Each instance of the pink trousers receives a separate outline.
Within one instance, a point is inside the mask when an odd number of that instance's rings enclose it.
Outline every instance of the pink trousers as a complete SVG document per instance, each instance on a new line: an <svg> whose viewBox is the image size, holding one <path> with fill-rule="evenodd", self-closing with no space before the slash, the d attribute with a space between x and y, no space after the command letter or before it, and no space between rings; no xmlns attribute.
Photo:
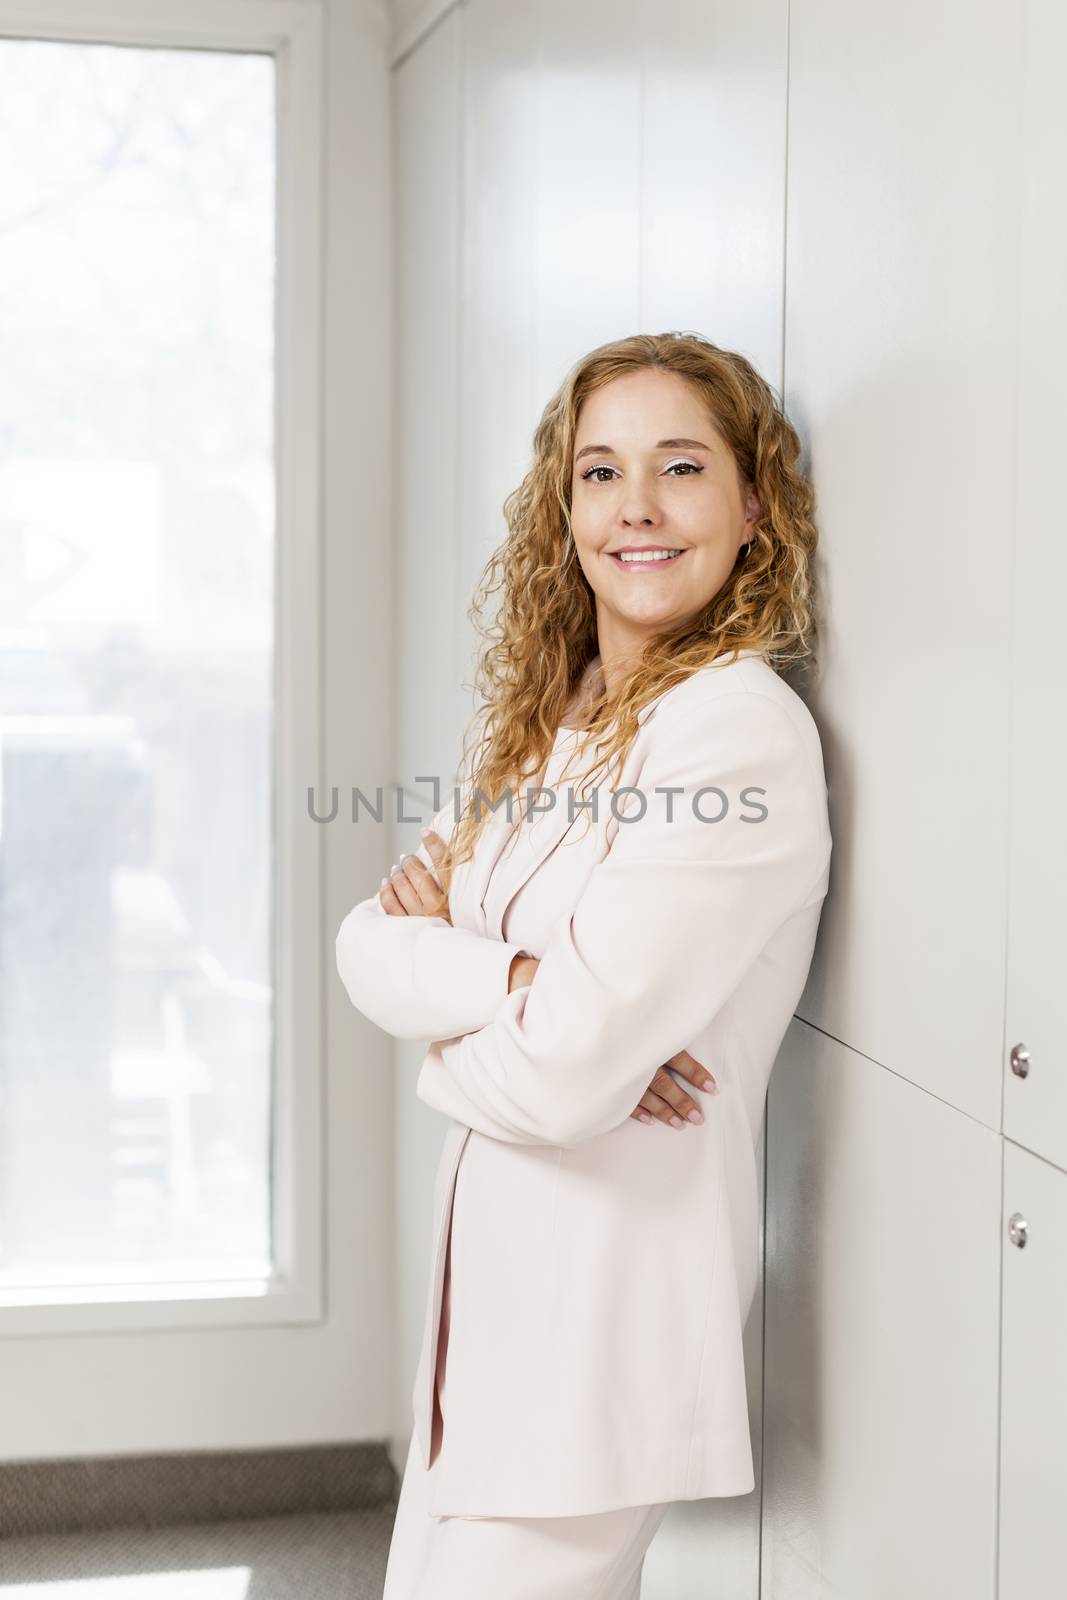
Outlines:
<svg viewBox="0 0 1067 1600"><path fill-rule="evenodd" d="M436 1369L434 1420L429 1469L424 1468L414 1433L408 1452L391 1541L383 1600L560 1600L639 1600L644 1556L669 1506L665 1504L634 1506L598 1513L559 1517L487 1518L437 1517L428 1512L444 1428L445 1367L450 1316L450 1236L446 1257Z"/></svg>

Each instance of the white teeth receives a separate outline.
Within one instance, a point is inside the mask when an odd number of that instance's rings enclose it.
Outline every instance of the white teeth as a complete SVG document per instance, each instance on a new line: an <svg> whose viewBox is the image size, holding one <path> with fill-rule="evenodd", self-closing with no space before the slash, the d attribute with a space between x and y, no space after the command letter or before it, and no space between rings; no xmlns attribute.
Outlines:
<svg viewBox="0 0 1067 1600"><path fill-rule="evenodd" d="M680 549L672 551L662 551L650 553L638 552L615 553L617 558L626 563L645 561L655 561L668 559L681 553Z"/></svg>

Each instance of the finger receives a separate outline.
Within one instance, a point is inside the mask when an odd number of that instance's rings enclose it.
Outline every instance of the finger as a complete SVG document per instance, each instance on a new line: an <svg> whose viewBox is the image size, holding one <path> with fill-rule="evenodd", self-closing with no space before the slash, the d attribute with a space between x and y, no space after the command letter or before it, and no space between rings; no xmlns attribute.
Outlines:
<svg viewBox="0 0 1067 1600"><path fill-rule="evenodd" d="M672 1072L676 1072L697 1087L709 1092L718 1092L718 1086L713 1076L687 1050L682 1049L666 1063Z"/></svg>
<svg viewBox="0 0 1067 1600"><path fill-rule="evenodd" d="M440 884L418 856L411 854L401 857L400 870L410 884L416 897L418 909L425 914L439 914L445 900Z"/></svg>
<svg viewBox="0 0 1067 1600"><path fill-rule="evenodd" d="M408 914L417 915L421 913L421 908L418 894L401 865L396 864L389 875L394 892L405 910Z"/></svg>
<svg viewBox="0 0 1067 1600"><path fill-rule="evenodd" d="M677 1083L668 1070L664 1067L659 1069L652 1079L649 1088L669 1103L682 1118L694 1122L703 1122L703 1116L694 1099Z"/></svg>
<svg viewBox="0 0 1067 1600"><path fill-rule="evenodd" d="M428 853L436 866L443 866L448 854L448 847L435 830L427 829L421 833Z"/></svg>
<svg viewBox="0 0 1067 1600"><path fill-rule="evenodd" d="M386 912L391 915L403 915L408 914L398 898L390 880L387 876L382 882L379 892L379 898Z"/></svg>
<svg viewBox="0 0 1067 1600"><path fill-rule="evenodd" d="M680 1130L686 1127L687 1123L670 1104L652 1090L647 1090L638 1104L638 1113L643 1109L649 1113L653 1120L658 1120Z"/></svg>
<svg viewBox="0 0 1067 1600"><path fill-rule="evenodd" d="M629 1115L633 1118L647 1124L651 1124L653 1120L651 1113L640 1105Z"/></svg>
<svg viewBox="0 0 1067 1600"><path fill-rule="evenodd" d="M425 829L422 834L425 848L430 856L436 870L436 876L443 893L447 894L450 885L451 853L448 845L434 829Z"/></svg>

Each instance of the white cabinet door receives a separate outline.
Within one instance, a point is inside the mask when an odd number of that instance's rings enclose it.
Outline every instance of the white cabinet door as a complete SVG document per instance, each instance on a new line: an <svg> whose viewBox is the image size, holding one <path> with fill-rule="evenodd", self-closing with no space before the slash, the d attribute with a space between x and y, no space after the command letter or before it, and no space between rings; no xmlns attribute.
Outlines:
<svg viewBox="0 0 1067 1600"><path fill-rule="evenodd" d="M825 1031L994 1128L1000 1127L1006 888L1010 573L1015 512L1014 428L1017 313L1021 0L991 6L845 5L839 0L794 0L790 10L789 117L785 343L786 404L810 443L826 572L822 647L825 675L814 704L827 755L835 849L817 973L803 1014Z"/></svg>
<svg viewBox="0 0 1067 1600"><path fill-rule="evenodd" d="M772 1075L767 1124L766 1319L762 1600L994 1600L996 1566L998 1355L1001 1159L999 1134L804 1024L794 1021Z"/></svg>
<svg viewBox="0 0 1067 1600"><path fill-rule="evenodd" d="M1002 1375L999 1600L1062 1600L1067 1580L1067 1390L1064 1353L1067 1328L1067 1274L1063 1271L1067 1230L1067 1174L1004 1141Z"/></svg>
<svg viewBox="0 0 1067 1600"><path fill-rule="evenodd" d="M1004 1129L1008 1137L1067 1169L1067 940L1063 923L1067 892L1067 833L1062 802L1067 789L1067 675L1063 646L1063 597L1067 583L1067 524L1058 474L1067 412L1061 388L1067 360L1067 213L1059 200L1067 156L1067 103L1062 92L1062 65L1067 49L1067 11L1058 0L1033 0L1028 7L1024 55L1022 280L1018 497L1013 594L1012 753L1006 776L1011 792L1011 849L1004 1105ZM1011 1051L1027 1050L1025 1077L1011 1070Z"/></svg>

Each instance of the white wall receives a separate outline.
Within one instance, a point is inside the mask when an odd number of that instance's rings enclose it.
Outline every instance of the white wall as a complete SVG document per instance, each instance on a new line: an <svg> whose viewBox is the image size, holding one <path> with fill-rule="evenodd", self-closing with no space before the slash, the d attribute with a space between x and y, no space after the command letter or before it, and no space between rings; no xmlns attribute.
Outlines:
<svg viewBox="0 0 1067 1600"><path fill-rule="evenodd" d="M598 341L629 332L691 327L748 355L779 389L807 447L822 534L823 677L811 700L827 753L835 845L831 890L813 974L772 1080L767 1127L766 1291L746 1330L761 1496L674 1508L646 1561L647 1597L969 1597L1008 1600L1045 1600L1067 1555L1046 1484L1063 1481L1064 1401L1053 1398L1065 1175L1063 941L1057 918L1067 879L1055 802L1064 775L1058 599L1065 575L1057 478L1067 243L1055 192L1067 144L1057 80L1065 27L1051 0L989 4L800 0L508 4L493 0L424 9L394 0L399 219L400 428L424 439L399 531L404 565L401 623L410 646L427 625L447 671L431 682L407 661L400 709L405 740L448 764L463 718L452 684L469 677L464 607L482 560L504 531L500 503L525 470L535 417L569 362ZM410 1106L411 1075L400 1079L401 1312L407 1340L398 1371L396 1427L405 1436L428 1245L431 1114ZM1029 1036L1036 1057L1028 1080L1007 1071L1007 1047ZM1022 1255L1006 1238L1006 1218L1030 1207L1032 1242ZM1001 1309L1013 1365L1001 1391ZM428 516L426 479L446 491Z"/></svg>
<svg viewBox="0 0 1067 1600"><path fill-rule="evenodd" d="M1060 510L1061 362L1067 331L1067 233L1057 196L1067 143L1067 114L1057 80L1067 38L1061 9L1044 0L978 7L957 3L930 8L794 0L791 8L785 371L788 403L803 419L814 463L830 588L827 671L814 705L829 753L836 848L831 895L795 1050L773 1077L769 1110L763 1592L776 1600L835 1594L1047 1600L1061 1591L1067 1539L1054 1499L1067 1478L1067 1397L1051 1351L1064 1338L1063 1228L1067 1134L1062 907L1067 874L1058 803L1065 775L1060 599L1066 574ZM1027 1079L1010 1072L1009 1049L1021 1039L1034 1054ZM1030 1222L1025 1256L1008 1222Z"/></svg>
<svg viewBox="0 0 1067 1600"><path fill-rule="evenodd" d="M773 1075L769 1106L763 1595L779 1600L841 1592L877 1596L994 1595L996 1570L1001 1062L1005 966L1010 587L1014 516L1021 5L941 5L934 28L929 7L797 0L791 4L785 366L788 404L802 421L813 459L829 585L824 679L814 702L831 770L834 869L817 959L801 1013L811 1024Z"/></svg>

